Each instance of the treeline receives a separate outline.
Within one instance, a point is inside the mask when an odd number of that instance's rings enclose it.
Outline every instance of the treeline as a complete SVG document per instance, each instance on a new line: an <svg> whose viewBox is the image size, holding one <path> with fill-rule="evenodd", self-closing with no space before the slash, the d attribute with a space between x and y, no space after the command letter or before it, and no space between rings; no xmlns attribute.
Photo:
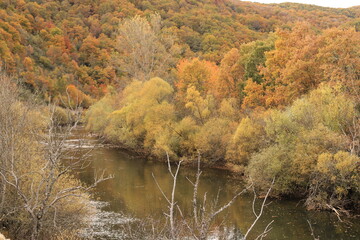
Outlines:
<svg viewBox="0 0 360 240"><path fill-rule="evenodd" d="M129 77L127 69L117 57L122 54L123 41L118 39L118 27L125 19L139 15L147 18L156 11L162 18L160 41L176 46L169 50L173 51L173 62L168 72L174 71L178 59L198 57L219 64L225 54L233 48L239 49L242 44L257 40L263 40L278 27L290 29L295 22L305 21L320 29L342 26L359 26L360 13L358 8L342 9L323 8L310 5L289 4L267 5L229 0L176 1L172 0L161 1L113 0L67 0L63 1L55 0L6 0L0 2L0 66L7 74L19 76L29 89L42 93L45 100L67 97L69 85L73 96L83 95L82 105L87 108L97 98L106 94L108 85L123 86ZM165 35L174 37L171 41L166 37L161 38Z"/></svg>
<svg viewBox="0 0 360 240"><path fill-rule="evenodd" d="M182 59L178 62L175 71L156 73L140 67L129 70L129 76L148 76L131 81L121 92L109 87L109 93L89 109L86 116L87 128L102 135L107 139L124 147L163 159L166 152L175 160L184 159L189 162L194 161L199 151L205 163L231 167L242 173L259 187L266 190L274 177L276 180L272 194L279 197L285 196L306 198L306 204L309 208L324 209L343 208L354 209L359 206L360 188L359 149L360 131L359 113L360 93L360 48L360 33L353 28L334 28L321 31L306 23L299 23L290 29L279 29L264 40L258 40L229 50L219 64L199 58ZM127 34L127 26L138 26L139 35L156 34L153 23L136 16L120 25L120 37L125 42L132 42L134 37ZM127 53L120 58L125 65L129 58L140 66L147 66L147 60L133 55L133 48L125 47ZM168 69L172 62L156 61L157 56L150 53L154 69ZM155 42L157 49L162 49L172 56L163 43ZM147 57L137 47L138 55Z"/></svg>

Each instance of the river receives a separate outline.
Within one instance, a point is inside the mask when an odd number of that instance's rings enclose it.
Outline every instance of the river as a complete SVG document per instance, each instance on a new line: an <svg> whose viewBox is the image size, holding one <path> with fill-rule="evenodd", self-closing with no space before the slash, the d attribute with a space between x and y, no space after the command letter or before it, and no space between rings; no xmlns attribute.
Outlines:
<svg viewBox="0 0 360 240"><path fill-rule="evenodd" d="M82 182L91 183L95 173L104 170L109 174L113 174L114 178L100 184L93 190L94 202L100 210L96 218L92 220L92 227L86 230L86 235L96 239L125 239L121 225L135 220L153 216L158 219L164 218L163 212L167 210L167 205L152 176L153 173L159 184L163 188L165 193L170 194L172 181L165 163L148 161L124 151L105 144L100 144L99 140L80 129L68 141L68 147L76 146L76 142L80 139L85 143L81 147L85 150L92 149L90 155L91 165L84 171L77 174ZM306 211L302 201L276 200L271 200L249 239L255 238L266 226L270 221L274 220L271 231L265 239L294 239L309 240L314 239L307 221L311 223L315 236L322 240L360 239L360 219L348 219L351 223L341 223L335 215L328 212ZM207 191L207 199L215 199L220 189L219 206L231 199L236 191L244 188L244 184L235 179L229 171L215 169L202 169L202 173L199 188L199 197ZM255 218L251 210L253 196L250 192L239 197L235 203L227 210L226 214L222 214L216 221L220 222L225 219L225 225L230 229L237 229L241 232L245 232ZM185 214L190 211L193 191L192 184L185 178L194 179L197 170L187 167L181 167L176 193L176 199Z"/></svg>

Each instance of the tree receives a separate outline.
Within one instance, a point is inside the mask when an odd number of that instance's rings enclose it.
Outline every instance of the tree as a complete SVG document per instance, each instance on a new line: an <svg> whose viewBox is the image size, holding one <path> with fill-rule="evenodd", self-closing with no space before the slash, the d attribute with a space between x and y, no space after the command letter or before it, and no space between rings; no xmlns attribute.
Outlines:
<svg viewBox="0 0 360 240"><path fill-rule="evenodd" d="M226 149L230 141L233 132L236 126L236 123L226 118L218 117L214 117L206 121L204 125L200 127L193 137L194 145L195 149L203 153L203 159L209 161L210 164L213 164L217 162L225 159Z"/></svg>
<svg viewBox="0 0 360 240"><path fill-rule="evenodd" d="M211 115L215 109L215 105L214 98L210 95L206 95L206 97L202 97L200 92L194 87L196 86L190 86L187 90L186 94L185 107L191 110L191 111L193 115L201 124L205 124L206 121Z"/></svg>
<svg viewBox="0 0 360 240"><path fill-rule="evenodd" d="M247 165L251 155L255 153L264 145L263 140L265 133L263 127L255 120L254 120L247 117L242 119L231 139L227 145L226 158L228 161L232 161L245 166Z"/></svg>
<svg viewBox="0 0 360 240"><path fill-rule="evenodd" d="M218 89L217 91L220 98L240 98L241 92L240 86L243 80L244 73L244 69L240 62L240 58L239 49L233 48L225 55L221 61L219 71L220 71L219 76L219 80L217 84Z"/></svg>
<svg viewBox="0 0 360 240"><path fill-rule="evenodd" d="M346 93L338 88L324 85L313 91L307 96L297 100L285 110L273 110L266 112L264 131L266 144L261 145L259 149L250 155L250 160L247 169L247 174L252 180L256 186L267 186L273 177L276 177L273 194L297 196L298 193L307 198L307 206L312 209L317 208L325 209L328 204L336 208L346 207L344 203L355 204L358 200L359 191L350 179L357 179L357 164L358 158L352 150L352 141L351 134L346 134L353 125L352 121L359 114L353 101L347 97ZM330 183L336 174L340 176L334 188L330 187ZM345 185L352 189L348 191Z"/></svg>
<svg viewBox="0 0 360 240"><path fill-rule="evenodd" d="M118 38L117 49L120 55L119 60L120 69L127 74L130 79L136 79L142 81L148 80L153 77L166 77L172 60L174 48L174 41L170 36L166 35L162 28L161 17L157 13L149 16L149 21L137 15L133 18L124 20L119 29L119 34Z"/></svg>
<svg viewBox="0 0 360 240"><path fill-rule="evenodd" d="M101 99L91 106L90 107L86 113L85 117L86 119L86 127L87 129L98 133L103 134L106 127L108 125L109 115L117 109L117 102L121 99L118 99L118 95L110 90L110 92Z"/></svg>
<svg viewBox="0 0 360 240"><path fill-rule="evenodd" d="M258 213L255 206L256 199L257 197L255 189L252 183L241 191L238 190L233 196L231 200L220 206L218 206L219 194L215 198L212 205L209 206L207 193L204 194L202 201L199 201L198 190L199 192L200 177L202 173L200 166L201 160L200 152L198 153L197 164L197 171L195 180L187 179L193 187L193 196L191 210L192 215L189 219L183 213L176 201L175 196L178 178L182 161L178 162L175 171L171 167L169 155L167 153L167 158L168 170L172 178L173 182L170 196L167 196L159 184L154 174L152 175L157 186L167 203L169 211L164 215L171 220L169 228L170 234L170 239L178 239L192 237L198 240L204 240L208 239L212 225L216 217L234 204L236 199L238 198L251 188L254 193L254 197L252 207L255 219L244 235L240 239L245 240L263 214L267 199L272 189L275 180L274 178L266 193ZM271 230L270 225L274 222L272 221L266 226L265 230L255 239L261 239L267 235ZM176 212L181 217L176 220ZM158 239L164 236L156 236Z"/></svg>
<svg viewBox="0 0 360 240"><path fill-rule="evenodd" d="M193 87L203 96L207 94L211 94L214 96L218 96L218 78L219 72L218 68L214 63L196 58L190 60L182 60L178 63L177 68L177 75L178 79L175 84L177 88L177 98L181 101L185 98L189 87Z"/></svg>
<svg viewBox="0 0 360 240"><path fill-rule="evenodd" d="M214 200L212 205L208 203L207 193L204 194L202 201L199 201L198 191L199 189L200 177L202 173L200 166L201 164L201 158L200 153L198 153L197 166L197 171L195 179L193 181L188 178L188 180L193 187L193 195L191 211L192 215L190 219L187 218L176 201L175 196L178 178L182 161L178 162L175 171L172 168L170 162L169 156L167 153L167 158L168 170L172 178L173 182L170 196L167 196L159 184L154 174L152 174L154 180L158 188L162 194L168 205L168 212L163 214L171 221L169 227L170 235L170 239L178 239L192 237L197 240L204 240L208 239L213 222L218 215L233 205L236 199L238 198L251 188L254 193L254 197L252 207L253 212L255 216L255 219L244 235L240 239L245 240L263 214L267 199L272 189L275 179L272 182L266 193L258 213L255 206L256 199L257 197L255 189L252 184L251 184L242 190L235 193L230 201L226 202L224 205L218 206L219 194ZM267 235L271 231L270 227L273 221L272 221L266 226L265 230L255 239L261 239ZM180 217L180 219L176 220L175 219L176 212ZM158 239L161 236L157 236Z"/></svg>
<svg viewBox="0 0 360 240"><path fill-rule="evenodd" d="M280 37L275 42L275 49L266 53L266 59L265 66L262 70L266 84L266 106L272 106L287 105L293 101L298 97L317 87L322 79L321 73L317 65L314 61L314 57L318 52L318 41L316 33L309 24L303 23L298 23L291 31L285 30L278 30L276 34Z"/></svg>
<svg viewBox="0 0 360 240"><path fill-rule="evenodd" d="M360 101L360 64L359 60L360 52L359 44L360 40L360 33L353 28L345 29L340 29L337 28L324 31L319 41L320 45L318 54L316 55L316 59L320 64L320 68L323 72L324 78L325 81L340 82L345 86L351 95L357 97L358 101Z"/></svg>
<svg viewBox="0 0 360 240"><path fill-rule="evenodd" d="M353 204L357 207L360 197L359 193L360 183L360 174L359 170L360 158L357 156L344 151L340 151L334 154L328 153L324 153L318 156L318 160L314 176L311 181L311 186L309 196L305 204L310 208L334 210L338 215L339 219L342 221L338 212L343 212L349 205Z"/></svg>
<svg viewBox="0 0 360 240"><path fill-rule="evenodd" d="M62 97L60 97L60 102L57 104L60 104L66 107L68 106L72 108L76 107L77 105L81 106L85 108L89 108L93 101L89 96L85 94L76 87L75 85L71 84L66 87L66 93L65 91L66 96Z"/></svg>
<svg viewBox="0 0 360 240"><path fill-rule="evenodd" d="M244 94L244 98L242 102L242 108L245 109L263 109L266 105L266 97L265 90L263 85L257 83L251 79L248 79L246 83L243 93Z"/></svg>
<svg viewBox="0 0 360 240"><path fill-rule="evenodd" d="M245 81L251 78L255 82L259 84L264 81L264 77L261 73L259 68L264 67L266 60L266 53L274 49L274 43L277 37L275 34L271 34L266 40L259 40L255 41L245 44L241 45L240 50L240 58L239 60L243 66L244 71L244 75L243 80Z"/></svg>
<svg viewBox="0 0 360 240"><path fill-rule="evenodd" d="M161 150L168 149L171 153L171 149L167 144L167 140L171 136L169 132L173 127L175 118L174 107L169 100L173 90L170 84L159 78L153 78L146 82L134 81L124 89L120 103L120 109L117 109L108 115L108 124L104 131L104 135L113 141L124 145L135 150L141 146L147 151L155 154ZM93 109L101 107L100 104Z"/></svg>
<svg viewBox="0 0 360 240"><path fill-rule="evenodd" d="M42 109L38 106L20 101L19 91L14 83L5 76L1 76L0 98L3 105L0 111L6 110L8 112L0 114L1 128L0 147L1 151L0 155L1 165L0 173L2 194L1 203L1 213L5 220L12 223L14 228L10 230L14 237L32 239L45 239L59 231L68 230L74 230L85 225L85 218L92 215L93 209L90 203L88 190L107 178L101 173L91 186L85 186L73 177L73 172L87 166L86 154L81 154L81 142L76 150L80 154L78 159L68 163L64 163L64 158L68 157L69 151L66 146L66 140L77 125L82 112L74 110L71 116L75 117L70 121L70 125L61 125L54 105L49 105L50 110L46 116L41 110L45 111L49 109ZM15 230L17 225L21 225L21 231Z"/></svg>

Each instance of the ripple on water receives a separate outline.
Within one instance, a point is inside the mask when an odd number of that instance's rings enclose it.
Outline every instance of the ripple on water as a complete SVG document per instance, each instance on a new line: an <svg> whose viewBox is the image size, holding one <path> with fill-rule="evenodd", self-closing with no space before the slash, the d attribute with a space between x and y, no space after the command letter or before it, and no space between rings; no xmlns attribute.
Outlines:
<svg viewBox="0 0 360 240"><path fill-rule="evenodd" d="M89 227L82 231L81 235L87 239L104 239L108 240L119 239L125 239L126 235L123 228L120 226L136 221L136 219L130 217L123 214L105 210L105 208L109 205L107 202L93 201L92 200L92 204L96 207L97 211L95 215L89 221Z"/></svg>

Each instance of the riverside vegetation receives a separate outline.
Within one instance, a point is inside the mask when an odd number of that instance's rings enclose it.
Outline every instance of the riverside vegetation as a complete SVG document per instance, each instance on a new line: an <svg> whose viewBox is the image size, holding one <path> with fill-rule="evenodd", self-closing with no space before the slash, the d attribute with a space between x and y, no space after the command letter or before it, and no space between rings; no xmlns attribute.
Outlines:
<svg viewBox="0 0 360 240"><path fill-rule="evenodd" d="M88 186L83 186L60 161L65 151L58 130L69 133L80 120L79 108L87 109L84 121L88 130L96 133L113 143L151 157L165 160L166 152L175 162L194 163L200 151L203 164L234 169L259 190L266 192L275 177L270 196L281 198L303 198L308 209L332 210L342 219L342 214L357 209L360 205L360 8L336 9L297 4L266 5L228 0L177 1L97 0L80 1L76 0L17 0L0 2L0 67L3 72L1 79L0 121L1 133L1 188L0 211L2 215L2 224L16 239L31 235L33 239L44 237L49 233L78 229L93 210L89 203ZM43 102L31 104L29 96L36 94ZM7 76L20 79L17 84L12 83Z"/></svg>
<svg viewBox="0 0 360 240"><path fill-rule="evenodd" d="M246 44L227 53L219 65L198 58L180 61L176 68L176 79L173 84L156 76L150 79L134 80L119 92L109 88L109 93L89 109L86 116L88 129L98 133L113 143L162 159L167 151L173 159L183 159L190 162L196 157L197 150L201 152L203 161L211 165L232 166L242 173L259 188L266 189L273 178L277 179L272 192L272 196L283 197L301 197L306 199L305 205L310 209L328 209L335 210L356 209L359 204L360 171L359 166L359 139L360 135L359 108L360 75L359 62L359 33L354 29L332 29L317 33L308 24L296 24L292 30L278 30L266 40ZM126 21L121 25L120 38L130 42L135 40L130 38L127 32L128 25L139 25L138 29L143 29L143 35L154 33L150 23L143 19L136 17ZM137 72L142 71L145 59L137 59L133 62L139 62L139 69L132 69Z"/></svg>
<svg viewBox="0 0 360 240"><path fill-rule="evenodd" d="M31 94L24 92L18 88L16 83L4 75L0 75L0 156L1 164L0 173L1 179L0 183L1 189L0 201L1 227L6 230L11 239L64 239L75 238L83 227L87 226L89 219L96 211L95 207L91 204L89 190L108 178L101 174L89 185L85 185L73 176L73 172L81 170L87 165L86 154L71 163L64 164L62 160L68 155L69 151L66 147L65 142L72 130L78 122L80 112L69 112L60 109L54 105L47 106L33 100ZM81 141L72 150L81 151ZM64 117L67 117L67 125L63 125Z"/></svg>

